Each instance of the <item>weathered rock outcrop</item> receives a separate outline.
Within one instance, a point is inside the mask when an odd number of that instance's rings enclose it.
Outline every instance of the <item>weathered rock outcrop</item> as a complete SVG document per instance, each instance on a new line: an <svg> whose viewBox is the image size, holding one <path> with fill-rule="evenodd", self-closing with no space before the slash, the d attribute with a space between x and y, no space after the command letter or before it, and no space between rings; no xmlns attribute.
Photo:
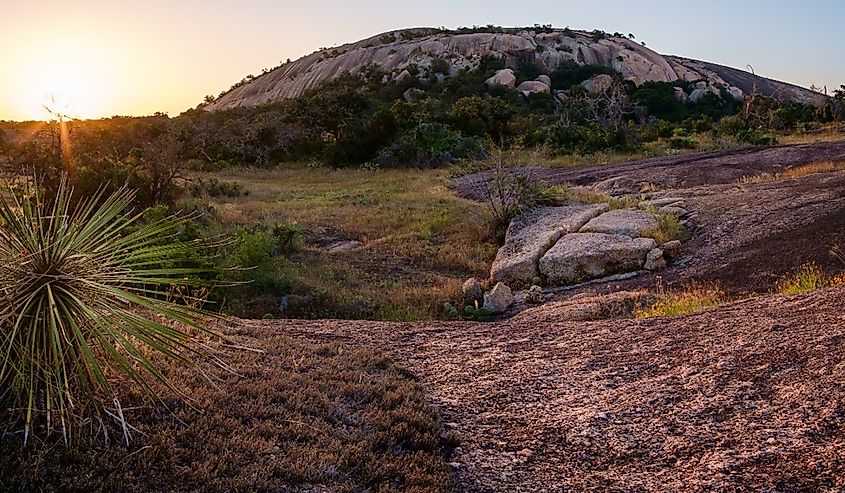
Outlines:
<svg viewBox="0 0 845 493"><path fill-rule="evenodd" d="M516 285L528 283L534 277L539 275L538 264L540 257L544 254L565 234L578 231L584 224L608 210L608 206L604 204L593 205L539 208L530 211L513 220L507 231L505 244L499 251L491 269L491 278L496 281L504 281Z"/></svg>
<svg viewBox="0 0 845 493"><path fill-rule="evenodd" d="M557 30L553 32L536 32L532 30L501 32L455 33L423 28L391 32L334 48L322 50L283 65L257 77L246 80L204 108L212 110L255 105L297 97L346 73L357 73L374 64L395 78L424 74L436 59L448 62L448 72L455 75L460 69L477 67L484 56L501 57L509 67L516 67L520 60L532 60L547 75L565 62L602 65L618 71L624 79L640 84L649 81L672 82L677 80L694 81L703 80L705 88L723 86L733 94L749 93L754 86L760 93L785 99L806 102L823 102L824 96L800 87L763 78L740 70L678 57L663 56L632 40L622 37L608 37L597 39L586 32ZM408 70L414 65L419 73L411 74Z"/></svg>
<svg viewBox="0 0 845 493"><path fill-rule="evenodd" d="M539 261L540 272L551 285L563 285L572 284L617 273L631 272L639 270L645 265L647 254L657 247L656 241L649 238L632 238L628 236L599 233L576 233L563 236Z"/></svg>

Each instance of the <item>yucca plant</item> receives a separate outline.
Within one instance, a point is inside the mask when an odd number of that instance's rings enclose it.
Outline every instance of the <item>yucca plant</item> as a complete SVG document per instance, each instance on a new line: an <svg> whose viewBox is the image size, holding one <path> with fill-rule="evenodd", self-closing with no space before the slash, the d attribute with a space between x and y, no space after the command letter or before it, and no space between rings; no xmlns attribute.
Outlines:
<svg viewBox="0 0 845 493"><path fill-rule="evenodd" d="M124 188L107 196L102 192L78 201L64 179L55 196L44 197L33 184L23 193L7 185L0 195L0 398L4 411L24 426L26 438L36 426L39 432L61 431L67 441L74 426L87 411L103 409L101 403L111 401L109 379L129 378L150 392L156 381L169 385L156 363L155 353L188 364L205 354L200 340L216 335L204 326L205 314L187 305L169 302L167 295L175 287L204 283L196 276L205 270L172 267L187 253L195 252L198 244L175 241L184 218L171 217L149 223L140 222L141 215L128 212L134 192Z"/></svg>

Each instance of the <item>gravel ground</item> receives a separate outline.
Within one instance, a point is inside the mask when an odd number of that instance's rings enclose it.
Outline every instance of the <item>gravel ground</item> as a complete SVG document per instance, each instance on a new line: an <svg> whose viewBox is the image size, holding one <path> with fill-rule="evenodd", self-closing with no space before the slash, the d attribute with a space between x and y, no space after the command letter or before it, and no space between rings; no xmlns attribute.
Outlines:
<svg viewBox="0 0 845 493"><path fill-rule="evenodd" d="M570 323L539 322L461 323L396 324L343 321L244 321L254 334L280 333L317 340L338 339L383 350L419 377L446 423L461 435L462 444L452 459L459 492L613 491L747 491L752 492L845 491L845 307L842 303L845 286L796 297L768 296L724 306L701 314L677 318Z"/></svg>

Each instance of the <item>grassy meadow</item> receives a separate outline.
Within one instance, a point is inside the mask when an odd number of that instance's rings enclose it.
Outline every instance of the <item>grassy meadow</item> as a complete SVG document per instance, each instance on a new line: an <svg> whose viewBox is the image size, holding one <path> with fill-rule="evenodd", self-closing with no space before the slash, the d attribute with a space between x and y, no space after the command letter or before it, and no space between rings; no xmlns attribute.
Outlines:
<svg viewBox="0 0 845 493"><path fill-rule="evenodd" d="M214 177L222 181L239 183L246 192L240 196L208 199L218 216L222 233L263 225L296 223L303 231L303 248L286 257L283 269L292 279L291 294L310 298L302 315L323 318L347 317L392 320L412 320L442 316L443 303L460 299L460 285L469 276L485 277L497 248L489 214L484 205L458 198L448 187L449 170L381 170L312 168L304 166L287 166L274 169L237 169L194 175L200 178ZM361 247L333 253L328 249L333 243L344 240L359 241Z"/></svg>

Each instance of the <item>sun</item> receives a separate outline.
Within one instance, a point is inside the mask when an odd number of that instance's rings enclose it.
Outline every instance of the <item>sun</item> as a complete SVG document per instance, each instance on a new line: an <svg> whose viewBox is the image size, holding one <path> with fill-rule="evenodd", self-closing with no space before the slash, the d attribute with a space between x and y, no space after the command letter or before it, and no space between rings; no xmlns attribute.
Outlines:
<svg viewBox="0 0 845 493"><path fill-rule="evenodd" d="M30 46L25 57L21 59L15 74L19 81L15 92L19 111L33 119L51 119L60 114L71 119L83 119L103 117L113 99L114 89L110 86L110 69L108 61L97 47L75 45L71 42L56 42L38 46Z"/></svg>
<svg viewBox="0 0 845 493"><path fill-rule="evenodd" d="M67 118L93 118L102 116L103 106L103 96L100 83L96 80L96 73L91 72L89 67L58 63L43 65L39 71L33 74L32 85L28 95L28 106L36 107L48 117L60 114Z"/></svg>

